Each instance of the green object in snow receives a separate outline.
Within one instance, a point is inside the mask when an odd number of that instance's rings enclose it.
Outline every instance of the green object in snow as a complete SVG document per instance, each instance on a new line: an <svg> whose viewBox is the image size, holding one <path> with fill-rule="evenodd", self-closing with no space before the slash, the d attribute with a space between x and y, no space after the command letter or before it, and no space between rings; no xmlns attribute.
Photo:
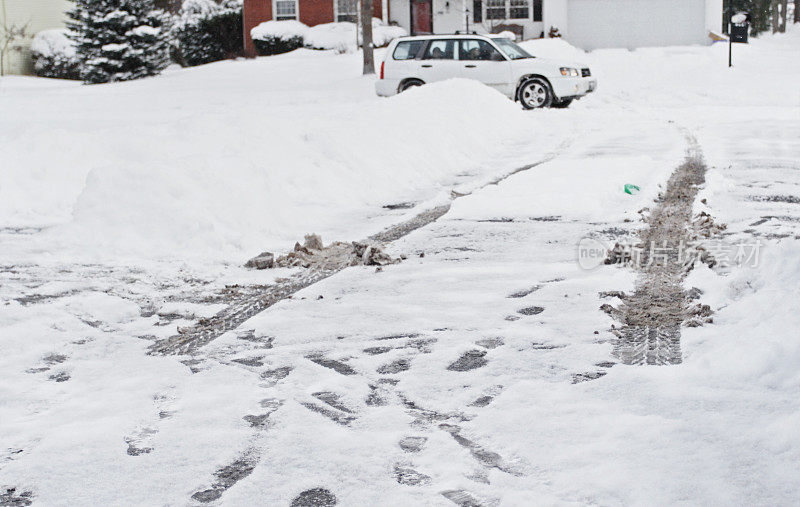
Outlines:
<svg viewBox="0 0 800 507"><path fill-rule="evenodd" d="M624 192L628 194L634 195L638 193L640 191L639 187L633 184L625 184L624 187Z"/></svg>

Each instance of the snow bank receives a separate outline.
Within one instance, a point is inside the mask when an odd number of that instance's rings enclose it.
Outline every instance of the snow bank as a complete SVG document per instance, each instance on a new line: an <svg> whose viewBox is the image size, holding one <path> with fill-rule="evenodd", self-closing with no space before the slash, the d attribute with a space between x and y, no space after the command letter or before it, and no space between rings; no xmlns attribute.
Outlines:
<svg viewBox="0 0 800 507"><path fill-rule="evenodd" d="M50 29L37 33L31 44L31 51L45 57L62 56L68 58L73 58L76 54L74 43L67 36L68 30L63 27L58 29Z"/></svg>
<svg viewBox="0 0 800 507"><path fill-rule="evenodd" d="M734 271L730 277L721 277L707 269L695 270L686 282L707 290L706 301L721 308L714 317L714 326L692 331L688 338L700 342L689 362L699 376L711 376L720 382L736 381L750 386L759 385L774 390L788 390L796 392L800 387L800 333L800 314L798 310L800 295L796 280L800 280L800 263L792 260L800 259L800 245L796 242L784 242L762 246L754 265L746 265Z"/></svg>
<svg viewBox="0 0 800 507"><path fill-rule="evenodd" d="M295 38L303 38L309 29L307 25L295 20L278 21L272 20L260 24L251 30L251 38L262 40L271 38L283 40L289 40Z"/></svg>
<svg viewBox="0 0 800 507"><path fill-rule="evenodd" d="M800 388L800 333L800 291L796 285L800 275L800 244L796 241L767 242L760 250L755 263L748 262L732 271L728 276L721 276L704 266L693 269L686 281L686 285L698 287L704 291L701 301L716 309L713 324L684 330L681 339L685 354L683 380L689 389L701 385L701 396L714 400L713 411L715 416L722 413L722 403L733 407L725 429L745 444L731 447L751 450L747 460L764 459L758 469L763 471L764 489L777 498L782 490L781 484L797 483L795 473L780 477L788 462L795 462L800 451L799 414L796 394Z"/></svg>
<svg viewBox="0 0 800 507"><path fill-rule="evenodd" d="M495 91L473 81L455 80L423 87L387 100L376 100L372 105L313 120L263 117L259 124L244 130L217 132L216 144L199 153L178 158L140 160L93 168L74 208L74 221L52 232L59 240L75 245L88 252L149 257L193 256L218 260L243 258L270 245L289 246L301 232L324 230L341 210L364 211L451 184L454 174L473 168L525 133L520 129L526 117L519 107Z"/></svg>
<svg viewBox="0 0 800 507"><path fill-rule="evenodd" d="M334 49L341 52L353 51L356 47L356 41L361 39L361 35L356 34L357 24L346 22L337 22L318 25L310 28L306 33L304 38L306 46L315 49ZM408 34L402 27L383 25L380 19L373 17L373 44L377 47L385 46L395 38Z"/></svg>

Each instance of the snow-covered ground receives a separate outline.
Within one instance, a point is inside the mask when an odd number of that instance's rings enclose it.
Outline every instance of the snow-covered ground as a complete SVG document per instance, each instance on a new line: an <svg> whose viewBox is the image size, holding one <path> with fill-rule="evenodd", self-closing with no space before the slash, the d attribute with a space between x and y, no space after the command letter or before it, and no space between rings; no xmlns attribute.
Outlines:
<svg viewBox="0 0 800 507"><path fill-rule="evenodd" d="M44 227L41 251L67 250L90 259L119 259L121 255L143 258L195 258L218 261L244 259L254 248L290 246L299 231L314 229L332 234L353 223L351 213L364 213L394 201L427 199L471 176L491 175L499 170L484 162L522 139L527 118L513 104L471 82L442 84L444 91L430 90L384 102L373 96L371 79L359 77L358 56L303 51L253 62L226 62L195 69L174 71L160 78L106 87L84 87L76 84L22 78L3 80L3 152L7 154L0 192L2 227ZM545 149L555 136L548 134L537 147ZM409 145L419 150L420 158L409 159Z"/></svg>
<svg viewBox="0 0 800 507"><path fill-rule="evenodd" d="M0 503L27 493L43 505L182 505L209 500L228 505L287 505L303 491L324 487L343 505L453 504L470 497L485 505L576 504L794 504L800 496L800 320L800 230L800 61L800 30L735 46L734 69L727 69L727 46L601 51L579 56L561 40L524 43L532 53L588 61L599 78L599 91L565 110L526 112L492 91L470 82L445 82L384 100L374 97L371 78L360 77L359 55L302 50L274 57L213 64L136 82L94 86L27 78L0 78L0 348ZM642 227L639 211L651 206L694 137L710 169L694 207L727 226L721 240L759 246L757 262L711 268L699 263L686 281L715 312L713 323L681 333L682 365L659 367L614 365L612 319L600 310L600 291L632 290L635 272L615 265L584 271L576 262L576 244L587 235L610 244ZM266 310L189 356L148 356L148 345L224 308L225 286L266 284L293 271L246 272L241 262L263 250L285 251L306 232L319 232L326 241L360 239L450 199L453 191L464 194L441 219L391 244L390 251L408 259L378 272L369 267L351 267ZM487 183L526 164L550 160L493 185ZM635 196L621 191L627 182L642 188Z"/></svg>

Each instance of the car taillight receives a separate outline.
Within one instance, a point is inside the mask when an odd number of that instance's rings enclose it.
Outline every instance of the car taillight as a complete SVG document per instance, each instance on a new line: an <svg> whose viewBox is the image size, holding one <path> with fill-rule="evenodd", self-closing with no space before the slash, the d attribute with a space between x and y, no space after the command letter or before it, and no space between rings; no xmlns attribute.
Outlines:
<svg viewBox="0 0 800 507"><path fill-rule="evenodd" d="M384 78L384 71L385 61L382 61L381 65L380 74L380 79L383 80Z"/></svg>

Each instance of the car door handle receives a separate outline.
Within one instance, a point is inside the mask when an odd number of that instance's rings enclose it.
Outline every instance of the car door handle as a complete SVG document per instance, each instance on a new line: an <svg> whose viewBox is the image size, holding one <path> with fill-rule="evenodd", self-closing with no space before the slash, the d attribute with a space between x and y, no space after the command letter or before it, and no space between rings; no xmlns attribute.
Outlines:
<svg viewBox="0 0 800 507"><path fill-rule="evenodd" d="M476 68L476 65L472 64L469 64L464 66L467 68Z"/></svg>
<svg viewBox="0 0 800 507"><path fill-rule="evenodd" d="M421 67L426 68L430 68L433 66L430 64L422 64Z"/></svg>

